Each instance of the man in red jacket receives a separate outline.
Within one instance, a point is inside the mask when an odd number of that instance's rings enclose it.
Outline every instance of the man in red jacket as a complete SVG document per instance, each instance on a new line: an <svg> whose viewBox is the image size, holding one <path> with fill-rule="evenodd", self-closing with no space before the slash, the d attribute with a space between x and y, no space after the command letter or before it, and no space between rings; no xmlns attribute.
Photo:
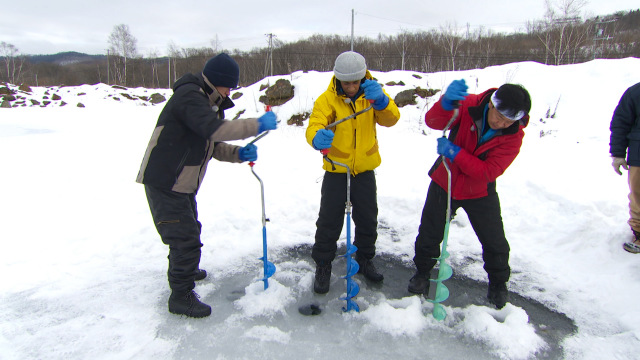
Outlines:
<svg viewBox="0 0 640 360"><path fill-rule="evenodd" d="M426 114L425 121L430 128L443 130L453 115L454 106L459 106L459 115L451 125L448 139L444 137L438 139L437 153L445 157L451 171L451 213L460 208L464 209L483 248L484 268L489 278L488 300L499 309L505 306L508 296L506 284L510 276L510 268L508 262L510 249L504 232L498 195L496 191L496 178L502 174L518 155L524 134L523 128L528 124L531 99L526 89L519 85L505 84L497 89L490 89L480 94L468 94L464 80L457 80L452 82L443 96ZM429 172L432 179L423 210L418 235L416 239L414 262L417 269L408 286L409 292L427 295L429 288L429 274L440 254L440 244L443 240L446 219L448 176L440 156Z"/></svg>

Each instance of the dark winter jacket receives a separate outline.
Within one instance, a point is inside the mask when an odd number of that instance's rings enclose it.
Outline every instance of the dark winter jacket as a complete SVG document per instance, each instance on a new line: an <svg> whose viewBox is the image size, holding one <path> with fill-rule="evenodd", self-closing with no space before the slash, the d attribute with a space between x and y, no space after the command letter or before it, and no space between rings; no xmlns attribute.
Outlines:
<svg viewBox="0 0 640 360"><path fill-rule="evenodd" d="M491 96L498 89L491 89L481 94L470 94L460 103L459 115L450 128L449 140L462 148L453 162L448 161L452 175L452 198L459 200L480 198L488 195L489 191L495 192L495 179L500 176L514 160L519 152L524 134L523 129L527 126L529 119L528 115L507 128L496 131L495 136L479 145L479 140L481 136L483 111ZM430 128L443 130L453 115L453 111L447 111L442 108L440 100L425 114L425 122ZM440 156L431 169L429 173L434 182L446 190L448 176Z"/></svg>
<svg viewBox="0 0 640 360"><path fill-rule="evenodd" d="M259 126L257 119L239 119L231 121L224 120L224 110L235 106L229 98L222 98L215 89L212 95L207 95L202 75L187 74L179 79L173 86L174 93L167 103L159 116L155 129L152 135L137 178L137 182L182 193L196 193L204 177L209 160L213 157L221 161L241 162L238 157L239 146L227 144L221 141L243 139L257 134Z"/></svg>
<svg viewBox="0 0 640 360"><path fill-rule="evenodd" d="M613 114L610 126L611 133L610 138L610 156L623 158L627 155L627 163L631 166L640 166L640 82L628 88L621 98Z"/></svg>

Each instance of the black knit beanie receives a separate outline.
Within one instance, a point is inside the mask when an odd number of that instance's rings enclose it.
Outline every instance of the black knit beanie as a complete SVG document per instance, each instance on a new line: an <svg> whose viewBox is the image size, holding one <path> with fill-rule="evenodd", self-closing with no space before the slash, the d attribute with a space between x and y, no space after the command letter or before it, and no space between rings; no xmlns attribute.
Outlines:
<svg viewBox="0 0 640 360"><path fill-rule="evenodd" d="M207 61L202 72L203 74L213 86L219 86L231 88L235 88L238 86L239 78L239 67L235 60L233 60L227 53L221 53L212 58Z"/></svg>

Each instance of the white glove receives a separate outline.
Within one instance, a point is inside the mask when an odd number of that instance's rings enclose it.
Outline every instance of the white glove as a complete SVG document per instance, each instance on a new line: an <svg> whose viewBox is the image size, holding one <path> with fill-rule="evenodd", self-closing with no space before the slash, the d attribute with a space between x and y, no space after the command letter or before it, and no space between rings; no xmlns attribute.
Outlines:
<svg viewBox="0 0 640 360"><path fill-rule="evenodd" d="M620 175L622 175L620 168L621 165L625 170L628 170L628 165L625 159L623 158L617 157L613 157L613 160L612 165L616 173L617 173Z"/></svg>

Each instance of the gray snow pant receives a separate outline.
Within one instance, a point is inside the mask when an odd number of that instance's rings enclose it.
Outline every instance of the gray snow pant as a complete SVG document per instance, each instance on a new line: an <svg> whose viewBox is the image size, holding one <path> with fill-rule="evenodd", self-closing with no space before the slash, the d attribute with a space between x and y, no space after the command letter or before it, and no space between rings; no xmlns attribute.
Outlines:
<svg viewBox="0 0 640 360"><path fill-rule="evenodd" d="M195 287L195 272L199 267L202 244L200 240L201 224L198 220L197 206L194 194L185 194L157 188L149 185L145 185L145 191L155 226L164 244L169 245L169 254L168 279L171 290L178 293L190 291Z"/></svg>

